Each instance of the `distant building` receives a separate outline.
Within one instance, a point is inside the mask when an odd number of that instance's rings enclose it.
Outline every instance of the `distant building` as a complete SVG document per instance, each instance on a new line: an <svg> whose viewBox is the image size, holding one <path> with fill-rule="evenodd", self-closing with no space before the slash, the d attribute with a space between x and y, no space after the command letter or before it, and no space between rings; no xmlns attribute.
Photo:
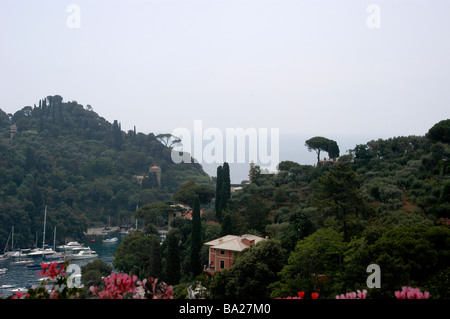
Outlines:
<svg viewBox="0 0 450 319"><path fill-rule="evenodd" d="M231 187L230 191L232 192L230 193L233 193L237 191L240 191L244 188L241 186L237 186L239 187Z"/></svg>
<svg viewBox="0 0 450 319"><path fill-rule="evenodd" d="M241 251L261 241L266 239L255 235L246 234L241 236L231 235L227 235L208 242L204 243L204 245L209 246L209 263L207 267L206 266L206 271L212 274L216 271L220 271L226 269L230 269L232 266L234 261Z"/></svg>
<svg viewBox="0 0 450 319"><path fill-rule="evenodd" d="M322 166L326 164L336 164L339 160L339 158L323 158L323 160L320 160L319 164L321 165L319 166Z"/></svg>
<svg viewBox="0 0 450 319"><path fill-rule="evenodd" d="M133 178L137 181L139 185L142 185L143 179L144 181L145 176L139 175L134 175Z"/></svg>
<svg viewBox="0 0 450 319"><path fill-rule="evenodd" d="M10 128L10 139L12 139L17 132L17 126L15 125L11 125Z"/></svg>
<svg viewBox="0 0 450 319"><path fill-rule="evenodd" d="M150 173L152 173L156 174L157 179L159 187L161 187L161 173L162 171L160 167L155 165L155 166L150 167L149 172Z"/></svg>
<svg viewBox="0 0 450 319"><path fill-rule="evenodd" d="M171 229L171 224L174 218L179 217L187 219L192 220L192 208L186 205L178 204L176 205L172 205L170 206L176 209L176 210L168 214L168 218L169 230ZM200 216L202 216L204 212L202 211L204 210L200 210Z"/></svg>

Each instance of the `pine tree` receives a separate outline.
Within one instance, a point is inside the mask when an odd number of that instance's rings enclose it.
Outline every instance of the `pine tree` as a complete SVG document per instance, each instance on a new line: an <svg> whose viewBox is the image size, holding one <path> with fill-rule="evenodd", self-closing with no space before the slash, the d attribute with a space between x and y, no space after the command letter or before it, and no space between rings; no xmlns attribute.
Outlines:
<svg viewBox="0 0 450 319"><path fill-rule="evenodd" d="M202 269L200 259L200 251L202 246L201 235L201 229L200 208L199 199L197 195L196 195L194 200L192 218L191 242L190 259L190 271L194 277L201 273Z"/></svg>

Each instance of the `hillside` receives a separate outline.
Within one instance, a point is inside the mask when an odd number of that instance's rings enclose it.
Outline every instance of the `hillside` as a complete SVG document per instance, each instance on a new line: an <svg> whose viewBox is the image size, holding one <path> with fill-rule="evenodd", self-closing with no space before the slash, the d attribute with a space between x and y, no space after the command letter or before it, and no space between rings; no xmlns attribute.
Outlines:
<svg viewBox="0 0 450 319"><path fill-rule="evenodd" d="M57 241L64 241L68 238L79 238L88 226L94 224L107 224L109 216L114 225L129 223L136 208L151 202L171 200L172 196L185 181L194 180L200 184L211 184L210 179L199 164L173 164L170 155L170 148L166 147L153 133L145 134L133 131L123 132L118 121L110 123L93 111L89 104L85 107L74 101L64 102L60 95L46 97L32 106L26 106L11 115L0 110L0 226L0 245L5 244L12 226L15 226L15 241L18 247L24 247L34 243L37 235L41 236L43 221L44 207L48 206L47 230L57 226ZM149 174L149 168L156 165L161 168L160 186L155 174ZM148 176L141 185L134 176ZM12 138L10 132L12 124L18 129Z"/></svg>

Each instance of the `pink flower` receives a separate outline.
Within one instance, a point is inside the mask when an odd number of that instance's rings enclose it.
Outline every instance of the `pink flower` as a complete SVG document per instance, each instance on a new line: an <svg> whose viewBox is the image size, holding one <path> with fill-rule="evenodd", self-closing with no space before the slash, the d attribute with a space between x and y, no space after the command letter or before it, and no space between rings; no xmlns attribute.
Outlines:
<svg viewBox="0 0 450 319"><path fill-rule="evenodd" d="M403 286L401 291L395 291L394 293L396 298L399 299L428 299L430 295L428 291L423 292L418 288L414 288L406 286Z"/></svg>
<svg viewBox="0 0 450 319"><path fill-rule="evenodd" d="M357 290L357 292L348 292L344 295L345 294L336 295L336 299L366 299L367 290L362 290L364 291Z"/></svg>

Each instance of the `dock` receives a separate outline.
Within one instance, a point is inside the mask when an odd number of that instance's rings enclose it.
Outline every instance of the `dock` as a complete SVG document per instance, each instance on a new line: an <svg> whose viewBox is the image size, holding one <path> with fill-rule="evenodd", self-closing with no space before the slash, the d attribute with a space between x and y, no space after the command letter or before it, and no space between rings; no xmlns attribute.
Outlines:
<svg viewBox="0 0 450 319"><path fill-rule="evenodd" d="M102 227L96 227L92 228L88 228L86 232L83 234L86 236L104 236L110 234L108 233L117 232L121 229L118 227L111 227L110 230L106 231L103 230L106 228Z"/></svg>

